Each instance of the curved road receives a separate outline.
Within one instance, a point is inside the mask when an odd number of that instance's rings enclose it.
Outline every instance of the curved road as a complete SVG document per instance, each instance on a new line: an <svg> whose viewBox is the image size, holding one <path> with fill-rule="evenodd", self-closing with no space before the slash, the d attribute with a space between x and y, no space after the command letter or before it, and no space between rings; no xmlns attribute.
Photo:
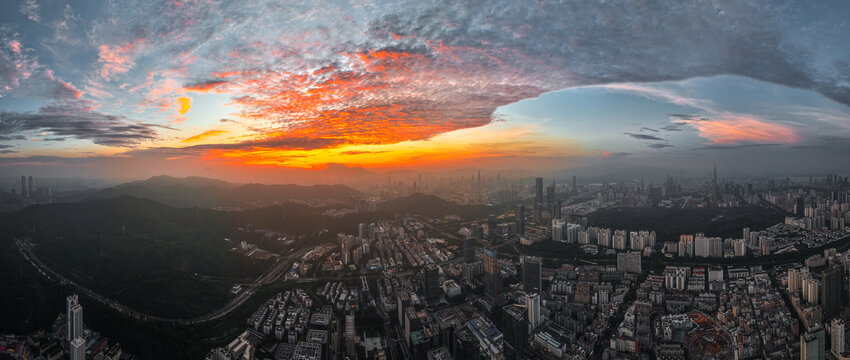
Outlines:
<svg viewBox="0 0 850 360"><path fill-rule="evenodd" d="M245 289L235 298L219 309L209 313L188 319L177 319L161 317L140 312L118 302L110 299L94 291L68 279L48 267L38 259L32 251L34 245L25 240L15 239L21 254L40 272L50 279L55 279L64 284L70 284L76 288L85 295L124 314L141 320L166 322L178 325L191 325L221 318L240 306L252 296L254 292L262 286L273 282L278 279L282 272L287 270L291 267L293 259L301 258L309 249L303 249L290 255L282 257L263 274L250 284L245 284Z"/></svg>

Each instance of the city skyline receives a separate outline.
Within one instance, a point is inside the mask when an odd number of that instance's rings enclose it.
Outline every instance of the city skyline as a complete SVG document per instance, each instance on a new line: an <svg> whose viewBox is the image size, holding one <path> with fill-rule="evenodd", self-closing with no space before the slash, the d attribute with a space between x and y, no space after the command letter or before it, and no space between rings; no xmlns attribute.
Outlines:
<svg viewBox="0 0 850 360"><path fill-rule="evenodd" d="M526 5L504 3L326 2L300 5L220 2L46 3L30 0L16 2L0 15L0 86L0 167L7 171L49 176L71 175L129 180L158 175L197 175L243 181L329 182L363 168L373 172L407 170L437 172L476 167L487 171L564 169L610 171L636 166L698 172L717 161L728 175L785 174L816 175L850 168L846 153L850 148L850 80L845 60L850 54L846 3L836 1L814 5L791 1L780 4L766 1L698 3L662 2L654 4L573 2Z"/></svg>

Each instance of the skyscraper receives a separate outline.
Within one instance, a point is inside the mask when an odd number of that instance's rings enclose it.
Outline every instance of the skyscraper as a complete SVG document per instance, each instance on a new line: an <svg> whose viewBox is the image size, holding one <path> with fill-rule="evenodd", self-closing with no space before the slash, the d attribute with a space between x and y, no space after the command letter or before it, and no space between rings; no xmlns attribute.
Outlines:
<svg viewBox="0 0 850 360"><path fill-rule="evenodd" d="M439 268L433 265L430 265L424 269L424 291L427 303L435 303L439 301L441 289L440 287Z"/></svg>
<svg viewBox="0 0 850 360"><path fill-rule="evenodd" d="M27 193L26 182L26 178L23 174L21 177L21 196L24 198L28 197Z"/></svg>
<svg viewBox="0 0 850 360"><path fill-rule="evenodd" d="M518 233L522 236L525 232L525 216L524 205L520 204L518 208L517 215Z"/></svg>
<svg viewBox="0 0 850 360"><path fill-rule="evenodd" d="M564 233L566 224L565 224L564 220L560 219L553 219L552 222L552 241L563 241L565 237L564 238Z"/></svg>
<svg viewBox="0 0 850 360"><path fill-rule="evenodd" d="M464 262L470 263L475 261L475 251L476 239L471 233L463 242L463 250Z"/></svg>
<svg viewBox="0 0 850 360"><path fill-rule="evenodd" d="M821 279L821 297L823 312L823 317L826 319L836 314L841 309L841 299L843 292L843 266L834 266L829 269L822 272Z"/></svg>
<svg viewBox="0 0 850 360"><path fill-rule="evenodd" d="M482 189L481 176L481 172L482 171L478 170L477 175L477 198L480 202L482 199Z"/></svg>
<svg viewBox="0 0 850 360"><path fill-rule="evenodd" d="M831 342L831 351L836 357L841 354L845 351L845 324L843 320L837 317L832 320L830 328Z"/></svg>
<svg viewBox="0 0 850 360"><path fill-rule="evenodd" d="M719 237L713 237L697 236L694 240L694 256L703 257L723 257L723 252L722 246L723 240Z"/></svg>
<svg viewBox="0 0 850 360"><path fill-rule="evenodd" d="M83 337L83 309L79 302L77 294L69 296L66 300L67 332L66 339L70 342L77 338Z"/></svg>
<svg viewBox="0 0 850 360"><path fill-rule="evenodd" d="M28 193L31 198L33 195L33 178L31 174L28 178Z"/></svg>
<svg viewBox="0 0 850 360"><path fill-rule="evenodd" d="M522 258L522 267L523 289L526 291L540 292L542 287L541 278L541 261L540 257L524 256Z"/></svg>
<svg viewBox="0 0 850 360"><path fill-rule="evenodd" d="M497 238L498 232L497 230L498 226L498 220L496 216L492 214L488 216L488 237L491 242L494 243L498 240L498 236Z"/></svg>
<svg viewBox="0 0 850 360"><path fill-rule="evenodd" d="M712 206L716 208L719 204L719 200L720 198L719 193L719 189L717 183L717 167L715 162L714 165L712 180Z"/></svg>
<svg viewBox="0 0 850 360"><path fill-rule="evenodd" d="M541 322L540 315L540 295L537 293L527 293L526 296L526 307L528 311L528 320L531 332L539 326Z"/></svg>
<svg viewBox="0 0 850 360"><path fill-rule="evenodd" d="M818 327L801 335L800 340L800 360L820 360L825 359L825 336L823 328Z"/></svg>
<svg viewBox="0 0 850 360"><path fill-rule="evenodd" d="M506 344L510 346L507 352L509 356L508 359L523 359L523 355L528 338L528 327L527 312L524 306L514 304L503 307L502 324L501 328Z"/></svg>
<svg viewBox="0 0 850 360"><path fill-rule="evenodd" d="M535 180L535 203L540 204L544 203L543 202L543 178L538 176Z"/></svg>
<svg viewBox="0 0 850 360"><path fill-rule="evenodd" d="M554 203L552 205L552 215L553 219L561 219L562 217L562 203L560 199L556 199Z"/></svg>
<svg viewBox="0 0 850 360"><path fill-rule="evenodd" d="M617 252L617 271L623 272L634 273L641 273L641 256L640 252Z"/></svg>
<svg viewBox="0 0 850 360"><path fill-rule="evenodd" d="M70 342L70 347L69 351L71 360L85 360L86 350L86 344L85 339L80 337L76 337L73 341Z"/></svg>
<svg viewBox="0 0 850 360"><path fill-rule="evenodd" d="M546 187L546 204L550 205L554 204L555 200L555 184Z"/></svg>
<svg viewBox="0 0 850 360"><path fill-rule="evenodd" d="M483 262L484 268L485 296L491 300L495 300L501 292L500 275L500 268L498 263L496 250L491 248L485 248L483 251Z"/></svg>

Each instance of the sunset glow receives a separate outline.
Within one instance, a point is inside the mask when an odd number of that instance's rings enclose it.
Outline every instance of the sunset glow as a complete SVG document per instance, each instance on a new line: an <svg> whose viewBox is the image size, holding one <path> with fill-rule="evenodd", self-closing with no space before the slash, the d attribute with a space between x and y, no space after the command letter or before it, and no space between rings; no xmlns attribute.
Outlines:
<svg viewBox="0 0 850 360"><path fill-rule="evenodd" d="M746 3L732 12L720 12L710 4L657 4L645 9L636 4L606 8L578 2L492 5L457 3L421 5L381 1L355 5L330 1L310 5L245 3L210 1L164 2L138 0L119 8L69 4L55 9L28 5L27 15L17 11L0 33L0 93L0 166L45 166L66 160L96 164L99 170L113 175L117 156L142 174L157 174L157 162L169 170L178 159L185 169L203 169L225 177L233 167L281 170L323 169L332 164L373 169L451 169L461 167L504 169L586 166L606 166L623 161L696 163L722 160L729 155L701 150L774 146L781 152L799 145L814 150L822 136L850 137L847 125L835 120L850 118L846 86L829 60L842 55L824 50L817 54L793 51L819 39L792 38L781 10L762 17L765 5ZM747 49L740 59L760 59L755 63L730 61L725 49ZM676 18L710 18L706 25L683 27ZM654 12L665 15L659 20L638 15ZM815 20L809 27L826 26ZM591 35L604 41L586 41Z"/></svg>

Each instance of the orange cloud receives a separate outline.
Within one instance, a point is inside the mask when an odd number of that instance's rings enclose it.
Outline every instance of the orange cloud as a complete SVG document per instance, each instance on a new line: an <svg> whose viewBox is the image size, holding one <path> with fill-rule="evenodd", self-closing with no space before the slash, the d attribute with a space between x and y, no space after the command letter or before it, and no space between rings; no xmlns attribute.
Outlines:
<svg viewBox="0 0 850 360"><path fill-rule="evenodd" d="M210 81L199 83L186 85L182 88L189 91L204 92L208 92L213 91L227 83L227 81L220 81L216 80L214 81Z"/></svg>
<svg viewBox="0 0 850 360"><path fill-rule="evenodd" d="M131 50L145 40L143 39L137 39L137 40L123 46L100 45L98 53L99 57L98 61L103 63L100 74L103 78L109 80L110 75L112 75L129 71L135 64L129 54Z"/></svg>
<svg viewBox="0 0 850 360"><path fill-rule="evenodd" d="M779 143L788 144L800 142L802 138L794 129L782 124L765 121L752 116L725 114L718 119L692 119L678 120L697 129L700 136L707 139L716 144L768 143Z"/></svg>
<svg viewBox="0 0 850 360"><path fill-rule="evenodd" d="M186 96L182 96L176 99L178 106L178 111L180 115L184 115L190 110L191 106L191 98L190 98Z"/></svg>
<svg viewBox="0 0 850 360"><path fill-rule="evenodd" d="M228 133L229 132L224 130L220 130L212 129L214 130L209 130L199 134L192 136L181 141L181 142L186 143L195 142L207 139L208 138L214 137L219 135Z"/></svg>

